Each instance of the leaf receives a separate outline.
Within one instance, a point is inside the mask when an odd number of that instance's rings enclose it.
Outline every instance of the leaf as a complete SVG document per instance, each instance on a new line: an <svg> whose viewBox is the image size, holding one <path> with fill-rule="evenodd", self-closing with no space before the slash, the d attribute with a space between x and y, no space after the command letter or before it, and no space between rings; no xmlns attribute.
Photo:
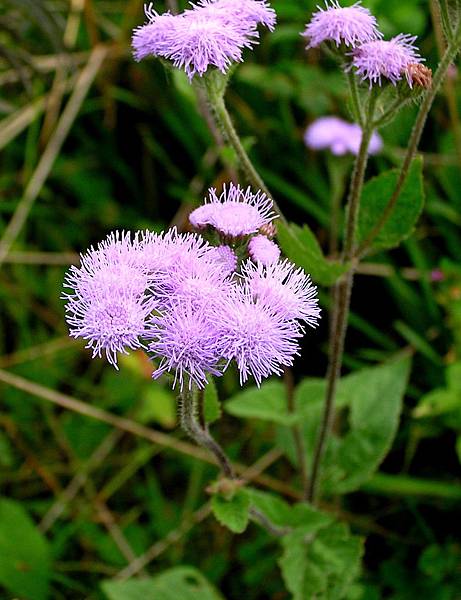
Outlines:
<svg viewBox="0 0 461 600"><path fill-rule="evenodd" d="M265 383L259 388L255 387L249 388L235 396L225 403L225 409L231 415L243 418L256 418L289 426L296 422L298 417L288 412L285 386L279 381L270 381Z"/></svg>
<svg viewBox="0 0 461 600"><path fill-rule="evenodd" d="M171 429L175 427L177 419L176 412L176 400L174 394L168 389L163 387L154 381L147 386L142 392L141 399L136 411L136 419L140 422L144 424L155 422L166 428Z"/></svg>
<svg viewBox="0 0 461 600"><path fill-rule="evenodd" d="M322 466L322 490L327 493L345 493L357 489L376 471L389 449L396 433L410 366L410 361L407 357L381 365L361 370L341 379L338 385L336 404L337 408L348 408L348 419L344 425L345 433L341 436L331 435L328 442L326 454ZM311 456L316 445L323 411L325 384L321 379L306 379L295 389L295 403L305 442L306 453ZM286 431L279 434L278 443L286 452L289 458L295 463L295 454L290 434Z"/></svg>
<svg viewBox="0 0 461 600"><path fill-rule="evenodd" d="M411 234L422 211L424 203L424 192L422 174L422 160L419 156L411 164L408 175L392 212L389 218L372 244L373 250L380 250L394 247ZM386 206L392 195L396 185L399 173L399 169L392 169L369 180L364 186L361 201L358 223L358 238L359 244L365 240L378 222Z"/></svg>
<svg viewBox="0 0 461 600"><path fill-rule="evenodd" d="M329 261L325 258L318 242L311 230L305 224L302 228L294 224L286 225L280 222L276 224L278 232L277 235L279 243L285 255L297 265L303 268L312 278L314 282L323 285L332 285L348 269L348 265L343 265L337 262Z"/></svg>
<svg viewBox="0 0 461 600"><path fill-rule="evenodd" d="M204 577L199 571L192 567L181 566L172 568L156 576L142 580L112 581L104 581L101 586L107 600L223 600L221 595Z"/></svg>
<svg viewBox="0 0 461 600"><path fill-rule="evenodd" d="M307 536L302 532L296 530L282 539L283 556L278 560L287 589L293 594L293 600L305 600L310 597L319 600L338 600L345 597L349 587L359 575L361 558L363 551L363 542L361 538L351 535L345 524L334 523L312 536Z"/></svg>
<svg viewBox="0 0 461 600"><path fill-rule="evenodd" d="M47 541L37 529L31 518L19 503L3 498L0 502L0 584L12 593L24 599L41 600L48 599L50 572L50 554Z"/></svg>
<svg viewBox="0 0 461 600"><path fill-rule="evenodd" d="M203 405L203 411L205 422L209 424L213 423L221 417L221 406L219 400L217 389L213 379L210 379L210 382L206 386L204 390Z"/></svg>
<svg viewBox="0 0 461 600"><path fill-rule="evenodd" d="M212 510L215 517L220 523L235 533L242 533L246 528L248 524L249 518L250 498L246 490L240 489L228 500L220 494L216 494L211 498Z"/></svg>
<svg viewBox="0 0 461 600"><path fill-rule="evenodd" d="M332 517L305 503L290 505L277 496L273 494L250 488L245 488L249 494L252 505L265 515L270 522L279 527L291 527L303 532L305 534L314 532L332 523Z"/></svg>

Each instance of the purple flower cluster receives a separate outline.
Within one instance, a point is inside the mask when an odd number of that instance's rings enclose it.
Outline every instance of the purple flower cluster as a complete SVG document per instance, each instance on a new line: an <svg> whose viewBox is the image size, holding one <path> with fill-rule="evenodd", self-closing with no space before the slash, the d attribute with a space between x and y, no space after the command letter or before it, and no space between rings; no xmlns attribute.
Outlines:
<svg viewBox="0 0 461 600"><path fill-rule="evenodd" d="M338 47L342 45L352 48L349 54L351 61L346 69L354 68L362 81L368 80L370 87L377 82L380 86L384 77L394 85L404 77L411 88L413 84L412 67L420 64L423 60L414 44L416 36L400 34L388 41L382 40L383 35L378 29L375 17L359 2L349 7L342 7L337 0L325 0L325 8L318 7L318 12L314 13L303 34L308 40L308 48L316 47L325 42L333 43Z"/></svg>
<svg viewBox="0 0 461 600"><path fill-rule="evenodd" d="M66 317L72 337L85 339L94 356L105 354L109 362L117 368L117 355L142 347L158 364L152 376L159 377L166 372L174 375L173 387L205 386L209 375L220 376L233 361L237 365L242 384L252 375L259 386L263 378L282 372L283 368L293 363L305 325L316 326L320 313L315 289L306 273L285 260L280 260L280 248L261 231L273 231L272 201L260 192L253 194L251 190L230 184L219 197L212 188L206 203L189 215L191 223L200 233L177 233L176 228L160 234L143 231L134 234L116 232L81 257L81 265L70 267L65 280ZM200 232L220 240L218 246L208 243Z"/></svg>
<svg viewBox="0 0 461 600"><path fill-rule="evenodd" d="M198 4L177 15L169 13L158 14L150 3L146 9L147 23L134 30L132 44L136 61L151 55L171 60L174 66L185 70L190 80L197 74L201 77L210 67L214 67L225 73L233 62L241 62L244 48L251 48L258 43L259 35L257 28L259 23L273 31L276 19L275 12L265 0L200 0Z"/></svg>
<svg viewBox="0 0 461 600"><path fill-rule="evenodd" d="M357 124L353 123L349 123L335 116L320 117L307 127L304 137L306 146L314 150L321 150L328 149L335 155L353 154L358 155L362 137L362 128ZM377 154L381 149L383 144L382 139L378 133L374 132L370 141L368 151L371 154Z"/></svg>

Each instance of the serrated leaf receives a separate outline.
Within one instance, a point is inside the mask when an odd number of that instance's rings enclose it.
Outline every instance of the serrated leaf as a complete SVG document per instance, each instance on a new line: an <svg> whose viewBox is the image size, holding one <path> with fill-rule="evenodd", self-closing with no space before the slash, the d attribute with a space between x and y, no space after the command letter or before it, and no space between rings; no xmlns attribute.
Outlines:
<svg viewBox="0 0 461 600"><path fill-rule="evenodd" d="M210 424L218 420L221 416L221 406L219 400L217 389L213 379L210 379L210 381L206 386L204 390L203 405L203 412L204 418L206 423Z"/></svg>
<svg viewBox="0 0 461 600"><path fill-rule="evenodd" d="M229 400L225 404L225 410L230 414L242 418L256 418L289 426L296 422L298 417L288 412L285 386L279 381L270 381L261 385L260 389L256 387L249 388L241 392Z"/></svg>
<svg viewBox="0 0 461 600"><path fill-rule="evenodd" d="M250 498L246 490L240 489L229 499L224 498L221 494L214 495L211 502L213 514L220 523L235 533L242 533L246 528L248 524L249 518Z"/></svg>
<svg viewBox="0 0 461 600"><path fill-rule="evenodd" d="M372 246L375 251L394 247L411 234L422 211L424 203L424 193L422 173L422 160L419 156L411 164L407 178L393 210L389 218L374 241ZM357 233L359 243L363 242L368 236L382 215L385 208L393 193L399 174L399 169L392 169L369 180L364 186L361 200Z"/></svg>
<svg viewBox="0 0 461 600"><path fill-rule="evenodd" d="M303 268L312 278L313 282L323 285L333 285L342 274L347 271L348 266L335 262L326 259L315 236L307 225L300 227L294 224L285 224L280 221L277 225L277 236L279 243L285 255L297 265Z"/></svg>
<svg viewBox="0 0 461 600"><path fill-rule="evenodd" d="M407 357L381 365L361 370L341 379L338 385L336 408L349 408L348 419L344 426L345 432L342 436L330 435L322 467L321 486L325 493L345 493L357 489L376 471L389 449L396 433L410 367L410 360ZM323 409L325 382L317 379L306 379L295 389L295 404L305 443L305 449L308 456L312 456L317 440ZM278 435L278 444L295 464L296 458L290 433L286 431L280 431Z"/></svg>
<svg viewBox="0 0 461 600"><path fill-rule="evenodd" d="M168 570L156 576L140 580L114 581L104 581L101 586L104 593L108 600L224 600L221 595L205 578L199 571L192 567L180 566Z"/></svg>
<svg viewBox="0 0 461 600"><path fill-rule="evenodd" d="M0 502L0 584L13 594L19 596L25 600L45 600L48 596L50 573L50 554L47 540L38 530L30 517L19 503L3 498Z"/></svg>
<svg viewBox="0 0 461 600"><path fill-rule="evenodd" d="M348 589L359 574L361 557L363 550L363 543L361 538L351 535L346 525L334 523L323 529L313 536L307 536L301 532L296 530L283 538L282 543L283 553L279 563L286 586L293 596L293 600L305 600L310 597L319 600L339 600L345 597Z"/></svg>

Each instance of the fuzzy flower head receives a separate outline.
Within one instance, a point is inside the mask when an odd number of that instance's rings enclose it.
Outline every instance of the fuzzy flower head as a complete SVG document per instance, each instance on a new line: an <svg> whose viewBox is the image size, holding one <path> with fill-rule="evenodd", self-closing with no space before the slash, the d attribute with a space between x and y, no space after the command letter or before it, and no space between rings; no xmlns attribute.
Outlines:
<svg viewBox="0 0 461 600"><path fill-rule="evenodd" d="M241 62L244 48L251 48L258 43L259 35L256 26L259 21L273 28L273 19L271 9L262 2L255 0L236 0L232 2L225 0L205 0L199 5L194 5L189 9L178 15L160 14L154 11L150 3L146 10L148 23L134 30L132 42L135 59L140 60L147 56L152 55L171 60L174 66L185 70L190 80L197 74L201 77L211 66L218 69L225 74L233 62Z"/></svg>
<svg viewBox="0 0 461 600"><path fill-rule="evenodd" d="M282 260L267 266L255 265L249 261L243 266L242 271L249 291L258 302L269 307L289 321L294 319L306 322L311 327L317 326L320 315L320 310L318 303L317 290L310 278L301 268L297 268L287 260Z"/></svg>
<svg viewBox="0 0 461 600"><path fill-rule="evenodd" d="M240 373L240 380L241 384L247 381L250 374L254 377L257 385L261 384L262 379L274 374L280 375L283 371L283 367L293 365L294 356L300 351L297 339L303 335L295 322L286 320L281 312L265 303L256 300L246 286L234 287L234 293L223 301L219 309L219 341L221 354L228 361L235 360Z"/></svg>
<svg viewBox="0 0 461 600"><path fill-rule="evenodd" d="M204 12L208 10L213 14L221 13L222 17L228 24L237 21L255 26L260 24L266 27L271 31L274 30L276 22L276 14L269 4L266 0L199 0L197 8L202 9Z"/></svg>
<svg viewBox="0 0 461 600"><path fill-rule="evenodd" d="M258 235L253 237L252 237L248 245L249 254L255 262L264 265L269 265L278 261L281 253L278 245L263 235Z"/></svg>
<svg viewBox="0 0 461 600"><path fill-rule="evenodd" d="M226 245L219 245L221 246L211 247L207 253L207 260L209 260L217 265L222 269L222 273L228 275L232 274L236 269L238 260L236 255L233 249Z"/></svg>
<svg viewBox="0 0 461 600"><path fill-rule="evenodd" d="M91 248L86 255L81 256L81 267L72 266L66 275L64 287L70 290L61 296L66 300L66 317L71 337L88 340L87 347L93 349L93 356L101 356L104 352L110 364L117 368L117 354L122 353L127 354L129 349L142 348L142 340L149 332L149 318L156 305L156 300L147 293L150 283L148 271L142 261L138 235L132 240L130 234L116 232L111 235L95 249Z"/></svg>
<svg viewBox="0 0 461 600"><path fill-rule="evenodd" d="M362 132L361 127L357 124L347 122L335 116L327 116L318 119L308 126L304 136L304 140L307 147L316 150L330 150L333 154L338 156L350 153L356 155L358 154L362 137ZM371 138L368 150L370 154L376 154L381 150L383 143L381 138L378 133L374 132Z"/></svg>
<svg viewBox="0 0 461 600"><path fill-rule="evenodd" d="M160 359L159 367L153 373L153 378L158 378L165 372L174 372L174 380L173 387L179 385L181 391L186 387L191 389L193 382L202 389L206 384L208 374L219 376L222 372L218 365L221 357L218 349L219 334L207 310L197 310L196 306L187 301L178 301L164 314L153 318L151 331L149 337L153 338L148 348L153 357Z"/></svg>
<svg viewBox="0 0 461 600"><path fill-rule="evenodd" d="M390 81L394 86L405 76L411 89L413 82L409 66L421 63L424 59L420 57L417 47L413 44L417 38L414 36L404 34L400 34L388 41L378 40L366 43L351 52L352 60L352 65L356 70L357 75L361 77L362 81L369 80L370 89L374 83L381 85L382 77Z"/></svg>
<svg viewBox="0 0 461 600"><path fill-rule="evenodd" d="M369 10L361 6L360 1L349 7L342 7L337 0L325 1L325 8L318 7L318 12L314 13L303 34L308 40L308 48L316 47L327 41L335 42L337 47L343 44L353 48L359 45L383 37L378 29L376 20Z"/></svg>
<svg viewBox="0 0 461 600"><path fill-rule="evenodd" d="M253 194L250 187L245 190L231 182L228 188L224 186L222 194L218 196L214 188L209 189L209 197L205 199L205 203L190 214L189 219L192 226L199 230L211 226L225 237L237 238L255 233L262 227L270 223L276 216L272 210L273 202L263 192L259 191Z"/></svg>

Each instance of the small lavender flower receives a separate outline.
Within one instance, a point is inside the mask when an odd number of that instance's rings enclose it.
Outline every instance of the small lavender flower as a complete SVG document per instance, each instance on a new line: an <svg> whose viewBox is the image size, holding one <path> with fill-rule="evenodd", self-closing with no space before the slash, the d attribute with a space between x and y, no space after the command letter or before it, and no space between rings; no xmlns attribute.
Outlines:
<svg viewBox="0 0 461 600"><path fill-rule="evenodd" d="M184 69L190 80L197 74L201 77L210 67L214 67L225 73L233 62L243 61L242 53L244 48L251 48L258 43L259 36L256 26L260 22L273 29L276 14L263 2L256 0L218 0L214 1L204 0L198 6L194 5L189 9L178 15L160 14L154 11L151 4L145 9L149 22L134 30L132 42L135 59L139 61L149 55L153 55L172 60L175 67Z"/></svg>
<svg viewBox="0 0 461 600"><path fill-rule="evenodd" d="M352 51L352 65L363 81L368 79L370 87L374 84L381 84L382 77L387 78L394 86L405 76L410 87L412 87L413 83L409 66L423 62L424 59L420 56L417 48L414 44L417 37L405 34L400 34L388 41L379 40L366 43Z"/></svg>
<svg viewBox="0 0 461 600"><path fill-rule="evenodd" d="M222 370L219 366L221 356L219 350L219 333L213 322L207 309L197 310L197 306L187 301L178 301L172 303L169 310L162 315L153 317L149 337L153 339L148 348L155 358L160 358L160 364L153 374L154 379L160 377L163 373L174 371L173 389L178 383L181 391L186 387L191 389L193 382L201 389L207 382L208 374L218 376L222 374Z"/></svg>
<svg viewBox="0 0 461 600"><path fill-rule="evenodd" d="M294 322L286 320L279 309L254 298L247 285L233 288L233 294L225 298L219 307L218 318L218 324L220 352L227 361L235 360L240 373L240 384L246 382L250 374L254 377L257 385L261 384L262 379L274 374L280 375L283 371L283 366L292 366L294 358L299 352L299 346L296 340L303 335Z"/></svg>
<svg viewBox="0 0 461 600"><path fill-rule="evenodd" d="M205 204L194 210L189 216L189 220L193 227L200 230L208 226L212 227L226 237L235 238L255 233L262 227L272 221L276 216L272 210L273 202L263 192L259 191L253 194L250 187L245 190L231 182L227 190L225 185L221 194L217 196L215 188L209 189L209 197L205 199Z"/></svg>
<svg viewBox="0 0 461 600"><path fill-rule="evenodd" d="M307 48L317 47L322 43L328 41L335 42L337 47L343 42L346 46L355 47L366 42L381 38L382 36L377 27L377 22L374 16L358 2L351 7L342 7L337 0L330 0L330 4L325 0L325 9L318 7L318 12L314 13L303 34L309 41Z"/></svg>
<svg viewBox="0 0 461 600"><path fill-rule="evenodd" d="M317 326L320 315L320 309L318 305L317 289L312 283L310 277L301 268L297 268L286 259L267 266L255 265L249 261L243 265L242 272L249 290L260 303L271 307L288 320L297 319L305 322L312 327Z"/></svg>
<svg viewBox="0 0 461 600"><path fill-rule="evenodd" d="M321 150L328 149L334 154L339 156L349 153L357 155L360 147L362 136L362 132L361 127L357 124L349 123L335 116L320 117L307 128L304 136L304 140L307 147L316 150ZM378 133L374 132L371 138L368 150L370 154L377 154L381 149L383 144L381 138Z"/></svg>
<svg viewBox="0 0 461 600"><path fill-rule="evenodd" d="M249 254L254 261L258 263L266 266L271 264L277 262L280 257L281 252L277 244L270 240L265 235L259 235L252 237L248 245Z"/></svg>
<svg viewBox="0 0 461 600"><path fill-rule="evenodd" d="M224 19L231 23L236 20L243 22L250 23L256 26L259 24L266 26L270 31L273 31L276 23L276 14L269 4L266 0L199 0L198 6L204 9L210 9L214 15L219 11Z"/></svg>
<svg viewBox="0 0 461 600"><path fill-rule="evenodd" d="M234 272L237 266L237 257L235 253L232 248L226 245L221 245L219 246L210 248L206 255L207 260L210 260L220 266L220 267L225 274L229 275Z"/></svg>
<svg viewBox="0 0 461 600"><path fill-rule="evenodd" d="M70 337L88 339L87 348L93 348L93 357L100 356L104 352L110 364L117 368L117 355L121 353L128 354L127 348L134 349L142 347L142 338L146 336L149 330L148 318L156 306L156 299L146 294L150 282L148 271L144 265L138 235L131 239L131 234L115 232L98 245L97 249L92 248L81 257L81 267L71 266L65 278L64 287L72 290L61 295L66 301L66 319L69 325Z"/></svg>

